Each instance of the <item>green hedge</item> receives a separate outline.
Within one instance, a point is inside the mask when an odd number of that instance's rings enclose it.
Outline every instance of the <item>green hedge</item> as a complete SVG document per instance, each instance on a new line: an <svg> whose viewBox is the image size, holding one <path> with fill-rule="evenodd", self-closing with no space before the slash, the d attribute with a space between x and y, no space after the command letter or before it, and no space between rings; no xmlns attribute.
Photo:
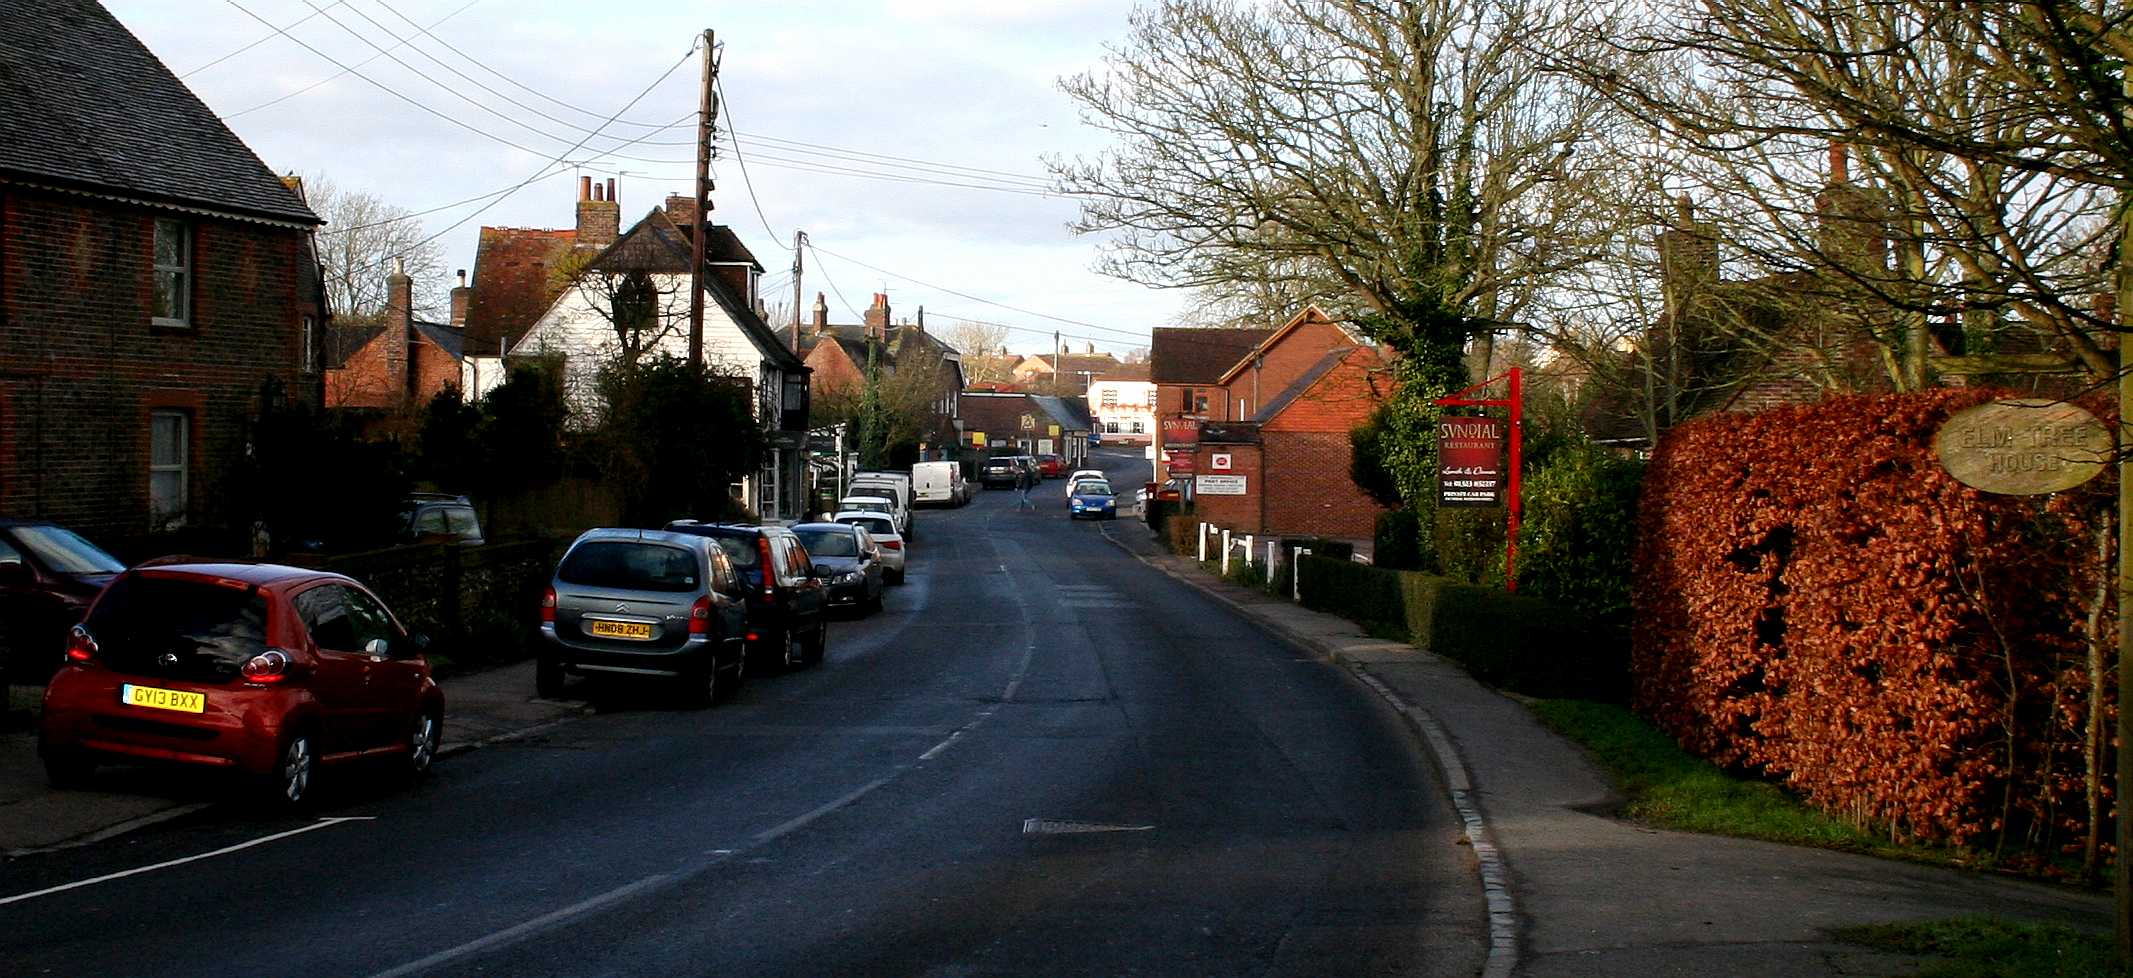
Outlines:
<svg viewBox="0 0 2133 978"><path fill-rule="evenodd" d="M1312 555L1299 562L1305 606L1351 618L1376 634L1404 634L1417 646L1462 663L1476 679L1521 693L1618 701L1626 695L1628 638L1623 628L1600 625L1576 612L1530 597L1414 571L1398 571Z"/></svg>

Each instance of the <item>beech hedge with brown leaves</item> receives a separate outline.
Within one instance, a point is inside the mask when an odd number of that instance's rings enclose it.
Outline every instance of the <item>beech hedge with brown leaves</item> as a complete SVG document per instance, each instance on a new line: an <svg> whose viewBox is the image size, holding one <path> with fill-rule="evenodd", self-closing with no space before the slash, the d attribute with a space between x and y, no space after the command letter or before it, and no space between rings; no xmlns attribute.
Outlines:
<svg viewBox="0 0 2133 978"><path fill-rule="evenodd" d="M2111 587L2116 483L2108 473L2075 490L2044 496L1994 496L1963 485L1945 472L1933 452L1934 433L1951 413L2007 394L1975 388L1847 397L1810 405L1708 417L1676 428L1661 441L1646 475L1636 543L1632 669L1635 708L1706 759L1782 781L1817 807L1901 838L1982 846L2046 862L2074 856L2092 872L2109 839L2116 623Z"/></svg>

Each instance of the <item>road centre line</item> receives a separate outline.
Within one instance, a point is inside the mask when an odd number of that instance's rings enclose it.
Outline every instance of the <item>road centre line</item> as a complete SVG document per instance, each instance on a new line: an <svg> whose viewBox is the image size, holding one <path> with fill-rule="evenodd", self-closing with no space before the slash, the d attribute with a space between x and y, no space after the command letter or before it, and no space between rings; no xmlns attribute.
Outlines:
<svg viewBox="0 0 2133 978"><path fill-rule="evenodd" d="M370 978L395 978L420 973L459 958L479 953L513 941L531 932L628 898L640 892L667 882L673 874L656 874L486 936L370 976Z"/></svg>
<svg viewBox="0 0 2133 978"><path fill-rule="evenodd" d="M867 794L887 784L892 780L892 776L877 779L810 811L756 835L752 841L757 845L764 844L797 830L824 816L855 802Z"/></svg>
<svg viewBox="0 0 2133 978"><path fill-rule="evenodd" d="M208 852L118 872L26 893L0 898L0 905L5 905L108 882L123 878L154 872L224 855L346 822L376 820L368 816L322 818L312 824L300 828L273 834Z"/></svg>

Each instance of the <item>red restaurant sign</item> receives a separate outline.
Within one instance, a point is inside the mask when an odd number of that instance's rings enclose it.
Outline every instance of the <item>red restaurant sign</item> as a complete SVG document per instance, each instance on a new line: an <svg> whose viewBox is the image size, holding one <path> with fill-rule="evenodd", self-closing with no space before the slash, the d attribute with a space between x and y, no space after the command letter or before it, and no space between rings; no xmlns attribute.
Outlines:
<svg viewBox="0 0 2133 978"><path fill-rule="evenodd" d="M1197 445L1201 423L1201 419L1189 417L1172 417L1162 419L1161 424L1162 440L1165 446L1186 446Z"/></svg>
<svg viewBox="0 0 2133 978"><path fill-rule="evenodd" d="M1509 426L1503 419L1445 416L1438 423L1439 487L1439 505L1446 507L1494 507L1503 505L1506 472L1503 456Z"/></svg>
<svg viewBox="0 0 2133 978"><path fill-rule="evenodd" d="M1166 450L1167 471L1172 475L1188 475L1196 472L1196 459L1194 449L1187 448L1179 450Z"/></svg>

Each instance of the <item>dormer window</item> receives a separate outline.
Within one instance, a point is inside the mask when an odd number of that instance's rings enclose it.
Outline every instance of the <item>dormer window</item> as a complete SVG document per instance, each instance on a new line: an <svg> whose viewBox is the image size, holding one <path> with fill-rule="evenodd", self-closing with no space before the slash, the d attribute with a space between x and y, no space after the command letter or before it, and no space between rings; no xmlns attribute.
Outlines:
<svg viewBox="0 0 2133 978"><path fill-rule="evenodd" d="M156 326L190 327L190 300L193 258L191 228L185 221L169 218L157 218L154 223L154 280L152 322Z"/></svg>

